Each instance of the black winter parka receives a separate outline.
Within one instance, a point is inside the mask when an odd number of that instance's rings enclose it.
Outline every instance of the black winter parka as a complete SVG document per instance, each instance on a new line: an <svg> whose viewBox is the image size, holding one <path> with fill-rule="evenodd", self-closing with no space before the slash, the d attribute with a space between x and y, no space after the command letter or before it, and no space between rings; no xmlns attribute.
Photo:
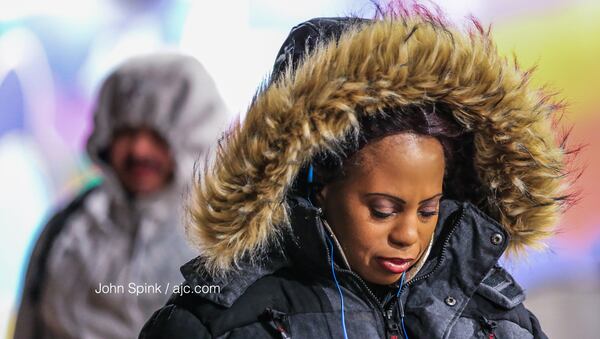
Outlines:
<svg viewBox="0 0 600 339"><path fill-rule="evenodd" d="M416 276L401 287L399 298L396 297L399 286L392 286L380 296L356 274L334 262L336 275L343 293L345 322L348 338L404 338L402 316L407 338L545 338L537 320L522 304L524 297L523 290L497 262L508 244L507 235L498 224L469 203L444 200L441 204L439 221L432 250L425 264ZM292 233L286 235L285 256L275 255L264 267L247 267L236 274L220 280L197 272L197 259L181 267L190 291L201 291L203 286L220 286L220 294L187 293L172 296L167 305L153 315L139 337L143 339L173 338L343 338L342 315L340 297L331 272L331 251L318 209L302 198L292 200ZM334 258L340 254L334 246Z"/></svg>
<svg viewBox="0 0 600 339"><path fill-rule="evenodd" d="M220 286L220 293L187 293L176 295L148 321L140 338L343 338L344 327L349 338L545 338L535 317L523 307L524 291L497 262L504 252L511 253L539 244L552 233L559 216L564 184L564 151L555 138L552 118L559 108L541 91L528 85L530 75L500 56L489 34L478 26L468 33L460 32L435 16L423 14L390 16L375 20L348 18L313 19L294 28L279 52L272 79L255 97L242 124L234 125L218 146L215 160L209 163L195 189L188 234L198 245L200 256L182 268L188 288ZM344 146L356 142L361 120L379 116L393 118L400 107L426 104L443 105L469 136L463 148L474 152L462 165L473 173L457 178L470 185L468 198L448 195L446 181L432 248L418 274L401 286L374 288L338 261L342 254L334 245L317 208L295 191L316 155L325 154L344 158Z"/></svg>

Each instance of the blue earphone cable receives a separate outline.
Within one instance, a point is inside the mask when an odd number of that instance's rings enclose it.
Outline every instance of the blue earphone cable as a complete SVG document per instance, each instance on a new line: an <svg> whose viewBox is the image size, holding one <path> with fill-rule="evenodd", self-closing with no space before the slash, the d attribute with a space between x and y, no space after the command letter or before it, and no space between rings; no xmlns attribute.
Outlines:
<svg viewBox="0 0 600 339"><path fill-rule="evenodd" d="M345 321L344 302L343 294L341 288L337 279L334 267L334 249L332 240L328 236L327 238L328 240L330 245L331 253L331 265L332 275L340 296L341 304L341 318L342 326L344 337L344 339L348 339Z"/></svg>
<svg viewBox="0 0 600 339"><path fill-rule="evenodd" d="M312 205L311 197L313 188L312 186L314 178L314 172L312 164L311 164L308 169L307 182L309 185L307 193L307 199L310 203Z"/></svg>
<svg viewBox="0 0 600 339"><path fill-rule="evenodd" d="M404 286L405 276L406 272L403 272L401 278L401 280L399 288L397 292L397 296L398 300L397 302L399 302L401 306L400 306L403 310L402 302L400 299L400 293L402 289L403 284ZM401 320L401 325L404 336L405 339L408 339L408 337L404 322L404 313L402 309Z"/></svg>
<svg viewBox="0 0 600 339"><path fill-rule="evenodd" d="M340 296L341 310L341 320L344 338L344 339L348 339L345 321L344 301L343 294L336 275L334 265L334 248L332 239L328 235L327 238L330 246L331 260L331 270L334 281ZM314 171L311 163L308 170L308 175L307 182L312 185L313 179L313 173ZM310 193L309 195L309 202L310 200Z"/></svg>
<svg viewBox="0 0 600 339"><path fill-rule="evenodd" d="M399 287L397 293L396 297L399 297L400 295L401 289L402 291L402 287L404 284L405 276L406 272L403 272L401 276L401 279Z"/></svg>
<svg viewBox="0 0 600 339"><path fill-rule="evenodd" d="M344 338L344 339L348 339L347 331L346 326L345 319L344 302L343 293L340 286L335 272L334 261L334 246L331 237L327 236L328 241L330 246L331 260L331 270L334 281L340 296L341 310L341 320ZM309 165L307 182L312 185L313 179L313 166ZM405 339L409 339L408 338L404 323L404 317L402 314L401 321L402 328L404 335ZM401 289L404 284L405 272L401 276L400 288L398 290L397 295L398 299Z"/></svg>

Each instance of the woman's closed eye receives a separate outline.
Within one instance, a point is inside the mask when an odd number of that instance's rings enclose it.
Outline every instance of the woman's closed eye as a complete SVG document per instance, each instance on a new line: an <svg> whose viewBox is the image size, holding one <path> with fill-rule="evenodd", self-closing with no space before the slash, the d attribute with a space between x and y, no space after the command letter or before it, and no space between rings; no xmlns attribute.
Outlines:
<svg viewBox="0 0 600 339"><path fill-rule="evenodd" d="M373 208L371 208L371 212L372 216L378 219L385 219L392 216L396 213L395 211L387 210L380 210Z"/></svg>
<svg viewBox="0 0 600 339"><path fill-rule="evenodd" d="M420 207L418 211L419 216L424 219L428 219L433 217L437 215L438 213L439 201L437 202L428 202L421 206Z"/></svg>
<svg viewBox="0 0 600 339"><path fill-rule="evenodd" d="M385 219L390 217L396 214L398 212L394 211L386 211L375 209L371 209L371 212L372 216L378 219ZM426 219L431 218L437 215L439 211L435 210L422 210L418 211L419 216Z"/></svg>
<svg viewBox="0 0 600 339"><path fill-rule="evenodd" d="M398 208L395 204L386 202L380 202L373 203L369 208L372 216L377 219L385 219L390 217L394 215L399 212Z"/></svg>
<svg viewBox="0 0 600 339"><path fill-rule="evenodd" d="M438 213L438 211L436 210L430 211L432 210L421 210L423 211L419 211L419 215L422 217L426 218L430 218L437 215Z"/></svg>
<svg viewBox="0 0 600 339"><path fill-rule="evenodd" d="M373 207L370 208L372 216L376 219L386 219L395 215L399 212L395 209L391 208L377 208ZM435 207L428 207L419 209L417 212L420 218L425 219L432 218L438 214L437 206Z"/></svg>

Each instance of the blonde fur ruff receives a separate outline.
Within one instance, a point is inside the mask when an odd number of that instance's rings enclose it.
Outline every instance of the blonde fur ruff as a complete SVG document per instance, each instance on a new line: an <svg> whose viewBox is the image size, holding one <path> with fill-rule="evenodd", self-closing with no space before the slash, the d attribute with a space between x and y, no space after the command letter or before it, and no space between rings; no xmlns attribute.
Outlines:
<svg viewBox="0 0 600 339"><path fill-rule="evenodd" d="M407 18L388 18L358 25L343 33L339 41L320 45L295 69L290 69L274 83L260 91L247 113L244 123L234 126L218 150L214 162L205 168L193 194L188 234L201 251L202 269L211 274L224 274L236 268L242 258L259 260L267 248L279 243L281 230L289 225L285 196L302 165L308 162L314 154L325 149L335 150L348 134L357 133L359 115L374 114L390 108L427 102L443 102L451 108L457 121L473 134L476 152L474 163L486 193L478 207L498 221L511 236L510 251L518 252L527 246L541 247L544 239L552 234L560 213L560 205L556 198L563 192L564 151L556 142L551 122L557 108L542 91L529 86L529 74L499 55L489 35L483 32L467 34L419 17Z"/></svg>

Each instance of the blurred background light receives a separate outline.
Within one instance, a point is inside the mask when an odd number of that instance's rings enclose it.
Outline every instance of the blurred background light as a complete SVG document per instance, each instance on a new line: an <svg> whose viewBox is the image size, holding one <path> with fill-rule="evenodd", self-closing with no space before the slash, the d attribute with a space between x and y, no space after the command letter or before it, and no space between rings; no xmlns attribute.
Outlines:
<svg viewBox="0 0 600 339"><path fill-rule="evenodd" d="M19 296L20 286L29 252L41 228L51 213L84 187L98 180L98 171L91 166L83 148L90 130L94 99L100 83L113 67L132 55L162 50L178 51L195 56L213 77L229 108L242 118L258 86L268 75L279 47L293 26L312 17L350 15L371 17L375 9L369 0L241 0L233 2L178 0L59 0L48 2L34 0L0 1L0 336L10 333ZM551 338L595 338L600 331L600 323L592 318L600 313L600 199L600 158L594 156L600 153L600 97L597 92L600 87L600 42L600 2L584 0L536 0L524 2L517 0L447 0L436 2L454 22L464 22L469 15L479 18L485 27L490 24L500 52L511 59L514 52L524 68L538 64L533 83L559 91L569 104L569 113L563 120L564 126L573 125L572 143L589 145L574 167L588 166L578 183L583 199L564 214L559 235L550 242L549 250L531 253L527 259L504 262L530 294L526 303L538 317Z"/></svg>

